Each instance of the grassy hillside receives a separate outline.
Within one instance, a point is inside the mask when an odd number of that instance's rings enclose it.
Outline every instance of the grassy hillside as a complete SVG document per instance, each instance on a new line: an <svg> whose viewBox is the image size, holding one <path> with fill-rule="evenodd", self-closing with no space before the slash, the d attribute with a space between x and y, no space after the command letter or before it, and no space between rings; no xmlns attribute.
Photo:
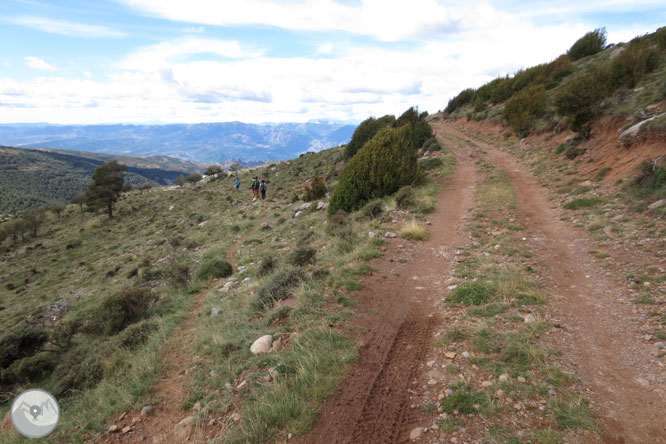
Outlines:
<svg viewBox="0 0 666 444"><path fill-rule="evenodd" d="M368 232L398 231L402 223L420 223L433 208L433 200L439 186L435 179L452 168L451 156L430 141L430 149L420 162L424 174L418 187L401 189L399 209L396 194L375 199L353 213L340 212L327 219L324 196L305 209L303 199L313 193L310 181L317 176L332 191L344 166L342 147L241 172L241 190L233 189L234 177L176 187L159 187L122 194L113 218L81 212L70 204L59 221L52 214L38 236L22 243L6 239L0 246L0 323L5 327L0 340L0 415L4 415L14 394L35 384L57 395L64 412L60 427L46 442L79 442L105 430L107 420L118 411L150 403L151 390L162 365L163 346L192 304L198 304L192 366L185 377L189 396L182 401L183 415L197 402L203 403L196 421L240 412L243 421L218 428L225 442L261 442L281 431L303 433L313 421L317 405L330 394L356 353L349 321L353 315L354 291L363 287L354 277L373 272L365 262L382 254L383 238L368 236ZM268 355L252 355L249 349L254 340L265 334L282 339L285 347ZM268 199L254 199L248 189L251 175L268 179ZM2 436L4 442L27 442L11 431ZM12 344L25 344L19 351Z"/></svg>
<svg viewBox="0 0 666 444"><path fill-rule="evenodd" d="M128 156L116 156L77 152L39 149L20 149L0 146L0 187L3 191L0 197L0 214L14 214L31 207L47 205L57 202L69 202L77 192L85 191L95 169L106 161L114 159L127 165L126 182L136 186L146 183L157 185L172 184L179 175L204 170L202 165L162 156L155 156L144 158Z"/></svg>
<svg viewBox="0 0 666 444"><path fill-rule="evenodd" d="M516 132L524 136L531 132L547 129L559 131L568 127L577 132L582 139L590 136L591 122L604 116L619 117L629 125L653 116L660 116L641 129L644 133L660 134L666 127L666 118L663 114L663 102L666 97L666 26L651 34L637 37L628 43L606 46L605 33L603 29L593 31L576 42L569 51L551 62L519 71L512 76L496 79L476 89L466 89L449 102L444 114L454 117L464 116L477 120L490 119L507 123Z"/></svg>

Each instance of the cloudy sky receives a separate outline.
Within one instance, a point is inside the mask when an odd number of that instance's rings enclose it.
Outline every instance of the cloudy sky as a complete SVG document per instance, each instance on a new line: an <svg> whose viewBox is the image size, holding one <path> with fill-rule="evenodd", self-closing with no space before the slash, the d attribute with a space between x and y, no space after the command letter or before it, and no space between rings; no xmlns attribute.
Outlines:
<svg viewBox="0 0 666 444"><path fill-rule="evenodd" d="M497 76L551 60L566 51L574 41L588 31L606 26L610 43L624 41L666 25L666 6L663 0L551 0L536 1L362 0L57 0L1 0L0 5L0 123L31 122L70 123L149 123L237 121L252 122L301 122L313 119L362 120L371 115L396 114L413 105L433 113L444 108L450 98L466 87L477 87Z"/></svg>

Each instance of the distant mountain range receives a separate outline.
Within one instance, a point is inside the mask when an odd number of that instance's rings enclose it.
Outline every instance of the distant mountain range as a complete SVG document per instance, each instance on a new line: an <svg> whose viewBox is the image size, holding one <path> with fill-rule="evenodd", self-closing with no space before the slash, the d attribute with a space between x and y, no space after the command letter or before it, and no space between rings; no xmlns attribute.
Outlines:
<svg viewBox="0 0 666 444"><path fill-rule="evenodd" d="M139 156L157 155L170 156L206 163L224 163L234 160L247 164L253 164L294 158L306 151L317 151L347 143L357 125L341 122L328 122L315 121L306 123L251 124L237 122L190 124L144 125L60 125L38 124L0 124L0 145L18 147L47 148Z"/></svg>

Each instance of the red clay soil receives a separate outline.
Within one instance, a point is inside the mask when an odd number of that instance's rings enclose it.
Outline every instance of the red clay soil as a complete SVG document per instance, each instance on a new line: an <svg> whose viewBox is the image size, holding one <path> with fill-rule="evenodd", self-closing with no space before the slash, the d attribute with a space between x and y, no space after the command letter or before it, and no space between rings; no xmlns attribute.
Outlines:
<svg viewBox="0 0 666 444"><path fill-rule="evenodd" d="M468 158L459 156L455 174L439 197L438 210L428 219L432 222L429 241L417 245L397 240L392 242L406 246L395 258L389 257L372 263L377 270L372 277L363 280L364 291L354 294L359 303L359 312L366 313L357 317L357 324L366 332L362 339L359 360L342 384L338 393L323 406L317 426L310 434L294 439L294 443L323 444L364 443L395 443L408 441L409 431L419 420L418 412L409 405L410 388L416 380L433 334L433 329L439 322L435 305L440 297L445 277L450 274L456 246L464 239L463 216L472 205L473 199L475 168ZM393 262L399 258L409 258L407 263Z"/></svg>
<svg viewBox="0 0 666 444"><path fill-rule="evenodd" d="M551 209L544 192L526 169L518 165L514 156L495 147L460 132L444 121L436 125L438 130L471 140L487 153L487 161L508 172L518 196L522 224L527 227L527 239L539 259L547 265L551 272L542 283L550 301L549 308L568 332L555 345L569 357L569 366L580 379L594 403L603 440L609 443L666 443L666 372L653 361L650 346L636 338L640 335L633 311L626 302L625 296L629 291L622 270L601 270L587 252L595 248L586 233L574 229L560 220L557 210Z"/></svg>
<svg viewBox="0 0 666 444"><path fill-rule="evenodd" d="M609 172L604 176L603 181L611 183L620 178L624 179L635 176L637 170L643 161L666 154L666 138L663 132L638 137L630 146L624 146L618 139L618 133L628 122L623 118L606 118L596 121L593 125L590 139L579 143L588 150L580 157L581 161L577 169L583 177L593 178L601 169L610 168ZM571 140L576 134L571 131L565 131L558 134L548 132L532 134L523 141L533 147L548 145L553 147ZM512 132L509 128L503 126L498 123L487 120L467 122L461 119L456 122L470 129L495 136ZM446 144L451 144L447 139Z"/></svg>

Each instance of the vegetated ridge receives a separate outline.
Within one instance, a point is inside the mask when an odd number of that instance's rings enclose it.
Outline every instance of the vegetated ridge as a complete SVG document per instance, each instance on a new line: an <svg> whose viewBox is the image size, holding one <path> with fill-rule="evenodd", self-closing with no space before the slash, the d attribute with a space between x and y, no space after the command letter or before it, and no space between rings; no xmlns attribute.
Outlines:
<svg viewBox="0 0 666 444"><path fill-rule="evenodd" d="M2 191L0 198L0 214L14 214L32 207L49 205L59 202L69 202L76 193L85 191L93 172L104 162L114 159L128 166L126 174L126 183L135 186L147 184L156 185L173 184L178 176L204 171L204 164L163 156L136 157L132 156L116 156L103 154L43 149L35 149L0 147L0 187Z"/></svg>

